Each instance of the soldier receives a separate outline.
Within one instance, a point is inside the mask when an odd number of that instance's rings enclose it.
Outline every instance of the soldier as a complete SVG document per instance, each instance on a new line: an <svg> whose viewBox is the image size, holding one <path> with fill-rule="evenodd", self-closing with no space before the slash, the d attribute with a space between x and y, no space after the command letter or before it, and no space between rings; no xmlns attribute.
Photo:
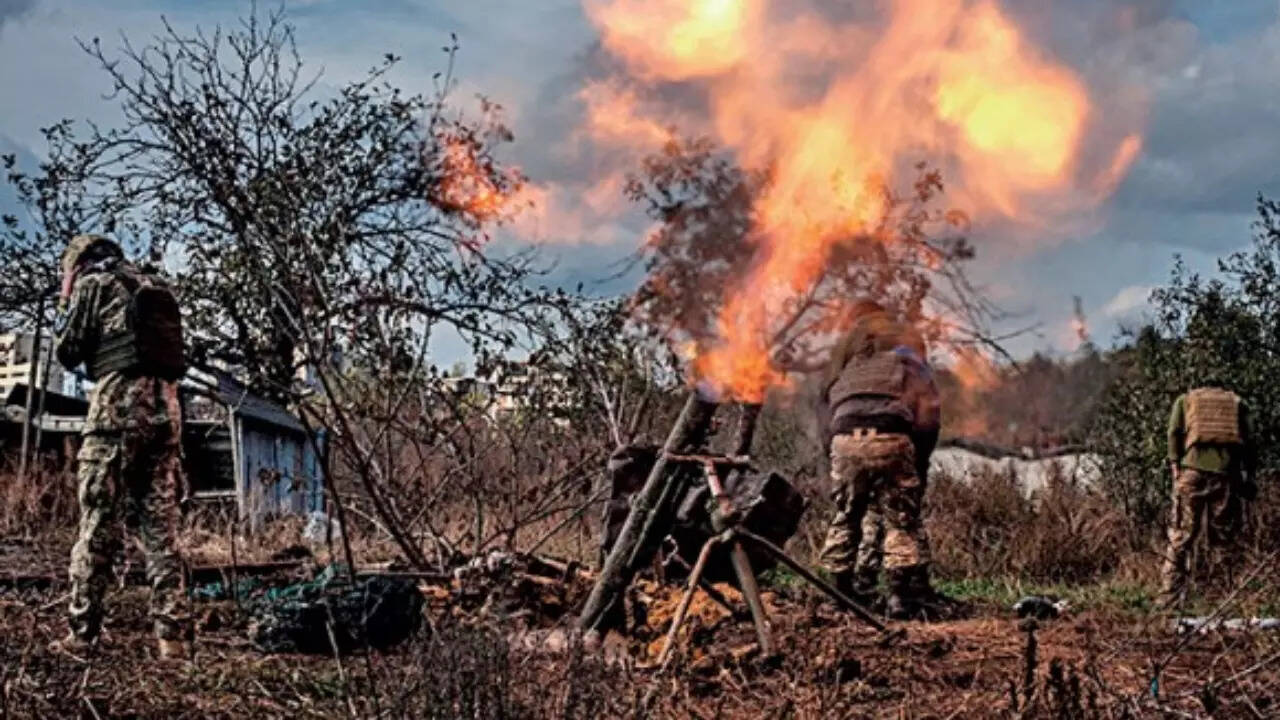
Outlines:
<svg viewBox="0 0 1280 720"><path fill-rule="evenodd" d="M1216 545L1229 541L1239 529L1244 502L1256 498L1256 453L1250 430L1248 408L1238 395L1215 384L1191 390L1174 401L1168 427L1168 456L1173 480L1172 509L1168 532L1169 542L1162 570L1162 588L1158 604L1164 609L1172 608L1184 598L1191 551L1206 521L1210 543Z"/></svg>
<svg viewBox="0 0 1280 720"><path fill-rule="evenodd" d="M182 483L181 450L182 424L177 382L185 373L181 318L174 296L159 278L125 261L121 247L105 237L83 234L72 239L62 257L63 280L55 348L59 361L70 370L82 364L93 385L78 461L80 516L79 534L70 556L70 634L55 645L73 654L88 650L99 636L103 620L103 599L111 576L113 559L122 547L120 520L136 535L145 556L147 577L151 588L150 610L161 658L189 657L191 628L185 593L182 561L176 549L179 493Z"/></svg>
<svg viewBox="0 0 1280 720"><path fill-rule="evenodd" d="M887 609L891 617L904 618L939 612L938 604L946 600L933 590L929 581L929 548L921 522L924 486L917 462L915 437L927 437L921 430L936 425L939 415L936 387L919 351L924 350L918 334L893 320L878 304L866 301L855 307L855 324L835 352L823 385L825 420L829 430L834 500L838 507L821 554L824 565L834 576L838 589L866 601L873 592L878 568L867 562L859 578L857 562L864 527L875 529L876 520L864 521L870 509L884 519L884 565L889 574L890 596ZM868 543L868 561L874 556L875 540Z"/></svg>
<svg viewBox="0 0 1280 720"><path fill-rule="evenodd" d="M917 354L916 346L900 345L894 349L907 354L921 389L922 404L921 411L915 419L911 438L916 460L916 472L925 493L927 491L930 460L940 436L941 415L937 389L932 370L922 356ZM884 518L874 503L869 506L861 524L862 538L857 550L853 578L854 598L869 606L876 606L879 600L878 585L883 566L886 531Z"/></svg>

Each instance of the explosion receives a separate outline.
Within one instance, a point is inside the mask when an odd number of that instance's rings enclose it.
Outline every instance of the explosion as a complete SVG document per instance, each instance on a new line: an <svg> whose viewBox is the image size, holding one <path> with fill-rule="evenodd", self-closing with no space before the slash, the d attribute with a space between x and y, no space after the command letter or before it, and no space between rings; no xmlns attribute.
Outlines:
<svg viewBox="0 0 1280 720"><path fill-rule="evenodd" d="M834 18L836 11L798 8L795 0L585 0L587 13L599 28L605 48L626 67L627 78L636 88L675 84L703 92L707 113L704 128L746 168L768 169L770 182L755 206L755 270L726 292L714 342L702 344L692 366L697 377L742 400L759 400L769 387L786 381L771 357L771 326L782 308L815 282L835 245L854 235L873 233L886 211L884 192L921 158L937 164L947 178L949 197L973 217L1041 224L1041 208L1096 202L1116 186L1142 147L1136 134L1111 151L1103 168L1084 167L1080 150L1093 113L1087 88L1076 74L1034 46L995 0L890 0L875 25L864 17ZM619 122L638 145L661 142L660 120L643 116L632 92L615 83L593 85L588 104L596 134L617 143Z"/></svg>

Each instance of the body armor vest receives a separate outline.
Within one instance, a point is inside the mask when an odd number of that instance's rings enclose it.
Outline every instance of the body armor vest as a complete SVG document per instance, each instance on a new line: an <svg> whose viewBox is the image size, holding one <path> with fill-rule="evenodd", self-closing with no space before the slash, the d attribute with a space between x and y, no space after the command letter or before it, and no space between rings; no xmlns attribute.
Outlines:
<svg viewBox="0 0 1280 720"><path fill-rule="evenodd" d="M905 400L909 369L907 359L892 351L883 351L864 358L856 358L847 365L829 391L828 401L836 419L849 416L856 416L864 418L896 418L902 420L908 428L915 422L914 413Z"/></svg>
<svg viewBox="0 0 1280 720"><path fill-rule="evenodd" d="M154 377L176 382L185 375L187 368L181 314L175 297L169 288L150 277L137 275L125 270L118 270L113 274L130 295L125 315L125 329L102 336L91 360L85 365L90 379L96 380L112 372Z"/></svg>
<svg viewBox="0 0 1280 720"><path fill-rule="evenodd" d="M1198 388L1187 393L1185 401L1185 416L1187 428L1186 443L1188 447L1207 444L1218 445L1239 445L1243 442L1239 424L1239 397L1230 391L1213 388Z"/></svg>

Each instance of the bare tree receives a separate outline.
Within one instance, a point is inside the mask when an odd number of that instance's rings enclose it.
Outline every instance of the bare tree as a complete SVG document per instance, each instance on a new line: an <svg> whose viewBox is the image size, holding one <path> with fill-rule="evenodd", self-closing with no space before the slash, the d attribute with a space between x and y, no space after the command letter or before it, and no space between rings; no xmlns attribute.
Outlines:
<svg viewBox="0 0 1280 720"><path fill-rule="evenodd" d="M123 119L117 126L59 124L47 132L51 153L36 175L22 174L7 160L11 179L31 210L29 219L6 218L7 239L0 253L8 266L23 268L0 285L0 301L16 309L56 279L56 247L75 231L111 232L154 262L167 259L183 298L195 362L232 367L253 389L295 406L313 429L326 429L336 463L351 471L378 524L416 565L426 564L414 521L422 514L395 493L408 473L430 471L428 463L407 464L401 443L409 432L418 451L453 439L473 419L448 408L455 399L431 358L432 342L444 332L465 341L480 375L490 374L514 351L535 346L577 302L572 295L535 286L540 268L529 250L500 254L488 242L490 229L517 209L513 199L525 178L495 160L494 149L512 139L497 106L482 99L478 118L470 119L449 106L455 44L445 48L447 65L430 96L408 95L385 81L397 58L388 55L365 78L329 92L305 69L282 11L262 15L255 11L234 28L183 32L171 26L142 46L124 38L117 54L95 39L81 44L111 82L110 107Z"/></svg>

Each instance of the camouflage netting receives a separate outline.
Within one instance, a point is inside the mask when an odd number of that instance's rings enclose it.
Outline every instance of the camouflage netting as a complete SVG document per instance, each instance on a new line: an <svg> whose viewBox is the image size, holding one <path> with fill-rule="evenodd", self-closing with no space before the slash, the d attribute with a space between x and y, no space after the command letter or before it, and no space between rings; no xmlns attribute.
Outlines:
<svg viewBox="0 0 1280 720"><path fill-rule="evenodd" d="M382 576L359 578L352 584L331 566L314 580L271 590L251 599L245 608L251 617L249 632L251 641L263 652L318 654L346 653L367 649L384 650L405 640L421 626L425 598L413 582Z"/></svg>

